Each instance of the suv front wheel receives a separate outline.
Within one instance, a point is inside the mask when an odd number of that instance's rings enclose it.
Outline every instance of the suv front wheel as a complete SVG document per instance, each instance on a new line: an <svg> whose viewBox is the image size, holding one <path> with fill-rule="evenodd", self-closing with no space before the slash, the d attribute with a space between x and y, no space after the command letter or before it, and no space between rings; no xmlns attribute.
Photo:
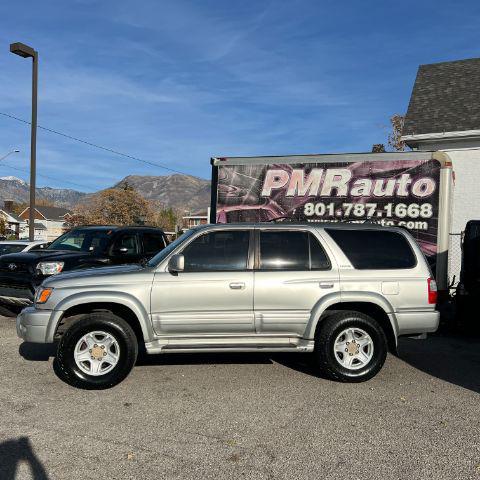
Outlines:
<svg viewBox="0 0 480 480"><path fill-rule="evenodd" d="M383 330L376 320L365 314L353 311L342 311L331 315L320 322L315 339L315 356L316 362L322 373L334 380L345 382L362 382L370 379L378 373L384 364L387 353L387 340Z"/></svg>
<svg viewBox="0 0 480 480"><path fill-rule="evenodd" d="M129 324L121 318L109 312L95 312L86 315L71 325L64 333L59 342L56 359L56 367L61 378L71 385L79 388L90 389L103 389L112 387L120 382L128 375L135 364L138 352L138 342L134 332Z"/></svg>

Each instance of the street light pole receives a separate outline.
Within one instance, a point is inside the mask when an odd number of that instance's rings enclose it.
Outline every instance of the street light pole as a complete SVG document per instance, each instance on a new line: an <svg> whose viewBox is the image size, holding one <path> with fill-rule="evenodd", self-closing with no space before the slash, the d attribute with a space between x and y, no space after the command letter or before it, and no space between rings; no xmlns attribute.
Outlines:
<svg viewBox="0 0 480 480"><path fill-rule="evenodd" d="M36 189L36 145L37 123L37 108L38 86L38 52L31 47L28 46L19 42L10 44L10 52L11 52L24 58L32 58L32 109L31 132L31 151L30 174L30 194L29 217L29 240L33 242L35 231L35 209L36 203L35 199Z"/></svg>
<svg viewBox="0 0 480 480"><path fill-rule="evenodd" d="M19 153L19 150L17 149L15 149L11 151L6 154L2 157L0 158L0 162L4 160L10 155L14 153Z"/></svg>

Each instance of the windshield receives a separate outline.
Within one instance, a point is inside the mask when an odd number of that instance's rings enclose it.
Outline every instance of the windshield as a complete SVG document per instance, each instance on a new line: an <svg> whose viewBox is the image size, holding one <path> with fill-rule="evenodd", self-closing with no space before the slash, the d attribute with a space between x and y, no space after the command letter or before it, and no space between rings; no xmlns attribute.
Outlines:
<svg viewBox="0 0 480 480"><path fill-rule="evenodd" d="M28 245L22 244L0 244L0 255L8 254L11 253L15 253L23 251L26 247Z"/></svg>
<svg viewBox="0 0 480 480"><path fill-rule="evenodd" d="M152 258L147 264L148 267L153 267L157 265L169 255L173 250L196 232L195 230L188 230L179 237L173 242L171 243L165 248Z"/></svg>
<svg viewBox="0 0 480 480"><path fill-rule="evenodd" d="M66 233L51 243L47 250L62 250L90 252L101 252L105 250L113 233L113 230L75 229Z"/></svg>

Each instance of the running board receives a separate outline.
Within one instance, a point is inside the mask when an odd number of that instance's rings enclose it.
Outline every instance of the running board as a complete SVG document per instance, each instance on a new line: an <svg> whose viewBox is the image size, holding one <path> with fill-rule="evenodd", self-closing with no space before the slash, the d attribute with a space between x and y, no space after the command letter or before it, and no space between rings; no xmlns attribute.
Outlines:
<svg viewBox="0 0 480 480"><path fill-rule="evenodd" d="M257 338L236 339L228 338L220 338L216 339L208 338L183 339L176 338L169 340L163 339L147 343L146 346L147 353L151 354L162 353L183 353L206 352L312 352L314 348L314 342L311 340L307 340L296 338L262 338L261 340Z"/></svg>

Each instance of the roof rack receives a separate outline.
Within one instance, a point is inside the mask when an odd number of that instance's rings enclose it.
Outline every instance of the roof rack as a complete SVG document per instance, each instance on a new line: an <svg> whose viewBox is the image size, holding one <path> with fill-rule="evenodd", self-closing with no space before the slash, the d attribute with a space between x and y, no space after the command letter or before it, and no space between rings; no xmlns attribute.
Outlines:
<svg viewBox="0 0 480 480"><path fill-rule="evenodd" d="M268 223L273 222L273 223L280 222L300 222L303 220L296 219L289 216L281 216L279 217L273 218L269 220L268 220L264 223Z"/></svg>

